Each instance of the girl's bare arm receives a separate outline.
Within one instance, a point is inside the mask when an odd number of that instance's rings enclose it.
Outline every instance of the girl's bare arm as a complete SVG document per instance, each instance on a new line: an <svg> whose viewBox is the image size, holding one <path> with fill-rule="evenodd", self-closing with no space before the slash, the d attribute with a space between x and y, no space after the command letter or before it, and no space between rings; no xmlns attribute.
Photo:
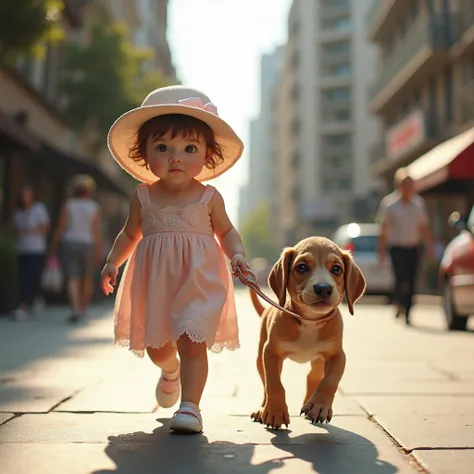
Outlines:
<svg viewBox="0 0 474 474"><path fill-rule="evenodd" d="M111 263L119 267L130 257L138 242L142 238L140 213L141 205L136 191L131 198L129 214L126 222L123 228L119 233L107 258L107 263Z"/></svg>
<svg viewBox="0 0 474 474"><path fill-rule="evenodd" d="M230 261L236 255L240 255L245 259L245 249L240 235L234 227L227 214L224 201L221 194L216 191L211 201L211 218L214 231L225 253Z"/></svg>

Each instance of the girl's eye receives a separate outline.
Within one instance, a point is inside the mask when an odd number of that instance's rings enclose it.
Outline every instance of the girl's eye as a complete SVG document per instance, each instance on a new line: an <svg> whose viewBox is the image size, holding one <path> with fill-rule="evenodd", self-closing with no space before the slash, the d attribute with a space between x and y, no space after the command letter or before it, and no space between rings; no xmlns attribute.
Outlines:
<svg viewBox="0 0 474 474"><path fill-rule="evenodd" d="M343 270L341 266L339 265L334 265L331 270L332 273L337 276L341 274Z"/></svg>
<svg viewBox="0 0 474 474"><path fill-rule="evenodd" d="M165 152L168 151L168 147L164 144L160 144L157 146L157 150L161 152Z"/></svg>
<svg viewBox="0 0 474 474"><path fill-rule="evenodd" d="M302 274L307 273L309 271L309 267L305 264L302 263L302 264L297 265L296 268L297 273Z"/></svg>
<svg viewBox="0 0 474 474"><path fill-rule="evenodd" d="M197 151L197 147L194 145L187 145L185 149L186 153L195 153Z"/></svg>

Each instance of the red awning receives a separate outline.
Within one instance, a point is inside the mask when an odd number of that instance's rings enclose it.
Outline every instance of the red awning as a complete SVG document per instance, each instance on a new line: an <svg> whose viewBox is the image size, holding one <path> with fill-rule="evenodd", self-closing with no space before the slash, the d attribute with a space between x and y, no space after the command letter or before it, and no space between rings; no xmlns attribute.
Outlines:
<svg viewBox="0 0 474 474"><path fill-rule="evenodd" d="M442 143L432 149L424 155L420 157L408 166L408 172L415 182L417 192L423 192L449 180L474 180L474 127Z"/></svg>

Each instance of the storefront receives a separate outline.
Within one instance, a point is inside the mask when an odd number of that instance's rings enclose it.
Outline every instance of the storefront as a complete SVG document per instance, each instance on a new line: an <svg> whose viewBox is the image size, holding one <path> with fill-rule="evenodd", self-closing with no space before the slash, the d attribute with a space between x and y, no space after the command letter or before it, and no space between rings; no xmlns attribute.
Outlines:
<svg viewBox="0 0 474 474"><path fill-rule="evenodd" d="M474 204L474 127L438 145L409 165L408 169L416 184L416 190L425 198L432 222L432 227L434 235L448 241L452 236L452 230L447 227L446 223L449 216L454 210L463 214L468 213Z"/></svg>
<svg viewBox="0 0 474 474"><path fill-rule="evenodd" d="M128 193L126 189L115 182L93 163L50 146L13 118L8 117L0 112L0 290L0 314L12 309L16 301L16 249L11 227L12 215L17 206L20 188L27 183L34 188L37 199L45 204L51 217L53 227L58 216L60 207L67 195L69 181L74 175L82 173L91 175L98 184L97 200L101 208L104 239L104 253L108 251L113 239L125 220L124 209L128 208Z"/></svg>

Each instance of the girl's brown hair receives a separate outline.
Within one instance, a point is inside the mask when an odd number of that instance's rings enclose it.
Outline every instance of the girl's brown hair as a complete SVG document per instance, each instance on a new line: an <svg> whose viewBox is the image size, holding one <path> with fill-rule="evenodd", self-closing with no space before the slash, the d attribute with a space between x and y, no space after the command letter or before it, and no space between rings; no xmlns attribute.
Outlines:
<svg viewBox="0 0 474 474"><path fill-rule="evenodd" d="M180 114L167 114L150 119L141 126L137 132L135 142L129 153L130 158L148 169L148 164L146 156L146 145L149 137L161 137L170 132L172 138L178 136L203 138L206 143L208 150L208 157L205 166L210 169L214 169L224 161L222 146L216 142L214 133L210 126L196 118Z"/></svg>

